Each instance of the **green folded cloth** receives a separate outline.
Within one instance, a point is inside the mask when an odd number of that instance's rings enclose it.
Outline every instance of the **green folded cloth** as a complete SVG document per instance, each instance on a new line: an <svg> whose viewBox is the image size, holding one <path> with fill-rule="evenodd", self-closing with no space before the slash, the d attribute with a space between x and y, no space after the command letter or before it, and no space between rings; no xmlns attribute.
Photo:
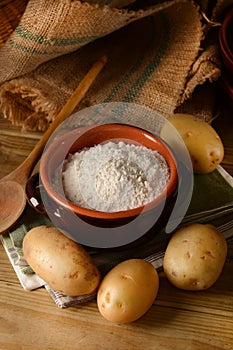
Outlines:
<svg viewBox="0 0 233 350"><path fill-rule="evenodd" d="M39 215L33 210L29 207L27 207L22 217L18 223L9 231L1 236L0 237L3 245L10 261L18 277L20 282L24 289L28 290L32 290L40 287L44 285L44 281L38 276L34 272L31 268L27 263L23 257L23 253L22 246L23 239L27 232L32 228L36 226L50 224L51 226L51 222L45 216Z"/></svg>

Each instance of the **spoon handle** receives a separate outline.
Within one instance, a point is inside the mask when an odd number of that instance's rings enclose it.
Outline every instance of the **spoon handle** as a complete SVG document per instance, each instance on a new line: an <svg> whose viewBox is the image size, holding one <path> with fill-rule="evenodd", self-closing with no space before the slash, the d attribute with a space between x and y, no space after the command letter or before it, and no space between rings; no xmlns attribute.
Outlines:
<svg viewBox="0 0 233 350"><path fill-rule="evenodd" d="M25 184L32 170L37 163L50 136L55 130L66 118L70 116L74 109L79 103L83 98L90 87L102 69L105 65L107 61L107 56L102 56L99 60L95 62L78 86L71 96L67 101L52 123L49 126L43 135L34 148L24 161L12 172L8 175L1 179L0 181L4 180L14 180L21 184Z"/></svg>

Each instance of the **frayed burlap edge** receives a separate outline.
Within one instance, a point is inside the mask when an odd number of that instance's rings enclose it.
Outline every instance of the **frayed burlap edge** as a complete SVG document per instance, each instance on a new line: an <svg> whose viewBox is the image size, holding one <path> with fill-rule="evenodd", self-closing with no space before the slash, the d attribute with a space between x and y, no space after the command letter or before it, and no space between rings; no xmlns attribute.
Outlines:
<svg viewBox="0 0 233 350"><path fill-rule="evenodd" d="M49 98L51 85L43 84L43 92L40 83L32 77L26 77L24 78L14 79L4 84L0 90L0 103L2 115L10 121L13 125L22 127L22 130L29 130L44 131L47 127L49 123L53 120L55 115L59 112L60 106L60 101L59 103L60 96L58 95L56 100Z"/></svg>
<svg viewBox="0 0 233 350"><path fill-rule="evenodd" d="M192 96L194 90L195 90L196 86L204 84L206 81L213 82L219 79L221 75L221 65L218 48L214 45L211 45L205 49L194 63L189 73L183 93L178 101L177 105L181 104Z"/></svg>

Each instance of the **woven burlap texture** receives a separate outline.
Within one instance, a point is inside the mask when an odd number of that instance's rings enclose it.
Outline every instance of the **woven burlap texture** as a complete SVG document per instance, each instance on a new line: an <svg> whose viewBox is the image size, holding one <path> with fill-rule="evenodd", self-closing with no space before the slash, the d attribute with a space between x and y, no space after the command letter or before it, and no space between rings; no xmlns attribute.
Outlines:
<svg viewBox="0 0 233 350"><path fill-rule="evenodd" d="M34 13L34 22L29 22L26 15L33 11L36 1L31 0L19 26L14 33L0 51L0 57L5 58L6 62L0 69L0 76L2 80L10 79L1 86L0 93L1 106L3 114L15 124L34 130L45 130L48 124L55 116L94 61L104 54L108 55L108 63L78 109L98 103L117 101L132 102L148 106L166 117L170 116L178 105L191 95L197 85L202 84L208 79L212 81L218 78L220 71L206 53L200 54L200 47L203 37L203 28L199 9L194 3L187 1L178 3L170 1L136 12L120 10L77 2L59 1L60 7L63 2L63 8L54 7L52 12L55 19L57 13L63 16L63 21L59 28L59 37L54 25L42 34L32 35L33 26L38 22L38 12L42 7L36 9ZM86 25L80 26L73 20L79 13L77 9L81 9L87 14L91 16L92 35L88 32L84 35ZM16 39L23 42L26 34L28 42L34 45L33 53L28 50L21 52L23 47L19 46L21 54L17 50ZM65 26L75 28L76 32L82 30L83 41L72 35L67 41L68 30ZM100 29L98 23L105 20L105 29ZM40 48L39 54L34 47L38 44ZM47 1L47 9L51 4L55 1ZM18 55L17 59L13 60L13 53ZM75 52L64 55L66 50ZM53 51L52 55L47 54L52 47ZM77 7L72 13L74 3ZM49 8L43 15L48 15ZM58 57L51 60L54 55ZM205 52L210 52L208 47Z"/></svg>
<svg viewBox="0 0 233 350"><path fill-rule="evenodd" d="M40 64L54 58L76 50L90 42L106 35L130 23L169 6L179 0L168 1L152 6L146 10L130 11L114 8L107 6L102 7L97 4L87 2L60 0L30 0L18 26L5 44L0 49L0 83L31 71Z"/></svg>

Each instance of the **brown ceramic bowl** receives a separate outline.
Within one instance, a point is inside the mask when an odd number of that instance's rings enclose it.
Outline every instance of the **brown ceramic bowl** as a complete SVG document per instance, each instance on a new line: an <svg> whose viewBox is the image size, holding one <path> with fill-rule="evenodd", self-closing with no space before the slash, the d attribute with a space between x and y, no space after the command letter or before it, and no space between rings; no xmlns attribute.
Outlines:
<svg viewBox="0 0 233 350"><path fill-rule="evenodd" d="M130 228L129 239L123 238L119 240L119 245L125 242L127 243L134 239L131 236L135 234L135 238L140 237L146 229L147 225L151 226L154 224L157 208L165 206L169 199L176 190L178 181L178 174L176 161L171 150L161 139L142 129L130 125L116 124L112 123L87 127L77 128L65 134L50 144L43 154L40 165L40 176L41 182L48 196L48 201L52 200L52 208L56 207L57 212L53 217L55 224L59 223L57 216L64 216L63 221L63 227L67 231L72 231L68 226L73 222L72 226L74 231L87 231L86 222L91 226L88 229L88 235L101 235L96 229L100 227L105 228L110 228L124 226L135 220L135 226ZM65 197L62 185L62 179L59 186L54 186L53 178L56 172L61 172L63 162L69 153L74 153L84 148L89 148L95 145L108 142L109 141L115 142L122 141L132 144L142 145L157 151L166 159L170 172L170 179L164 191L151 202L143 206L132 209L115 212L104 212L90 209L79 206L71 202ZM77 241L86 245L95 246L92 242L86 244L85 238L74 236ZM97 247L105 247L105 242L101 243L98 241ZM112 246L117 246L118 242L113 241ZM104 232L103 237L103 241L107 239ZM140 216L140 220L134 219ZM76 223L77 216L79 221ZM110 245L106 243L107 247Z"/></svg>
<svg viewBox="0 0 233 350"><path fill-rule="evenodd" d="M229 75L231 80L233 80L233 8L231 8L227 13L224 18L222 25L219 32L219 41L220 49L223 61L223 64L226 71Z"/></svg>
<svg viewBox="0 0 233 350"><path fill-rule="evenodd" d="M52 179L55 173L68 153L64 154L65 144L68 143L68 144L72 143L68 150L69 153L74 153L84 148L89 148L95 145L110 141L124 141L126 142L145 146L151 149L158 151L166 160L170 170L170 179L166 188L162 193L146 206L148 210L153 207L154 207L163 199L170 196L176 188L177 184L177 173L176 162L172 153L166 144L157 137L146 131L132 126L119 124L105 124L92 127L82 128L76 129L66 134L53 143L50 146L42 157L40 169L40 176L44 187L50 197L63 206L70 209L76 213L90 217L105 219L114 219L130 217L140 214L142 207L140 207L133 209L115 212L103 212L81 207L70 202L54 188Z"/></svg>

